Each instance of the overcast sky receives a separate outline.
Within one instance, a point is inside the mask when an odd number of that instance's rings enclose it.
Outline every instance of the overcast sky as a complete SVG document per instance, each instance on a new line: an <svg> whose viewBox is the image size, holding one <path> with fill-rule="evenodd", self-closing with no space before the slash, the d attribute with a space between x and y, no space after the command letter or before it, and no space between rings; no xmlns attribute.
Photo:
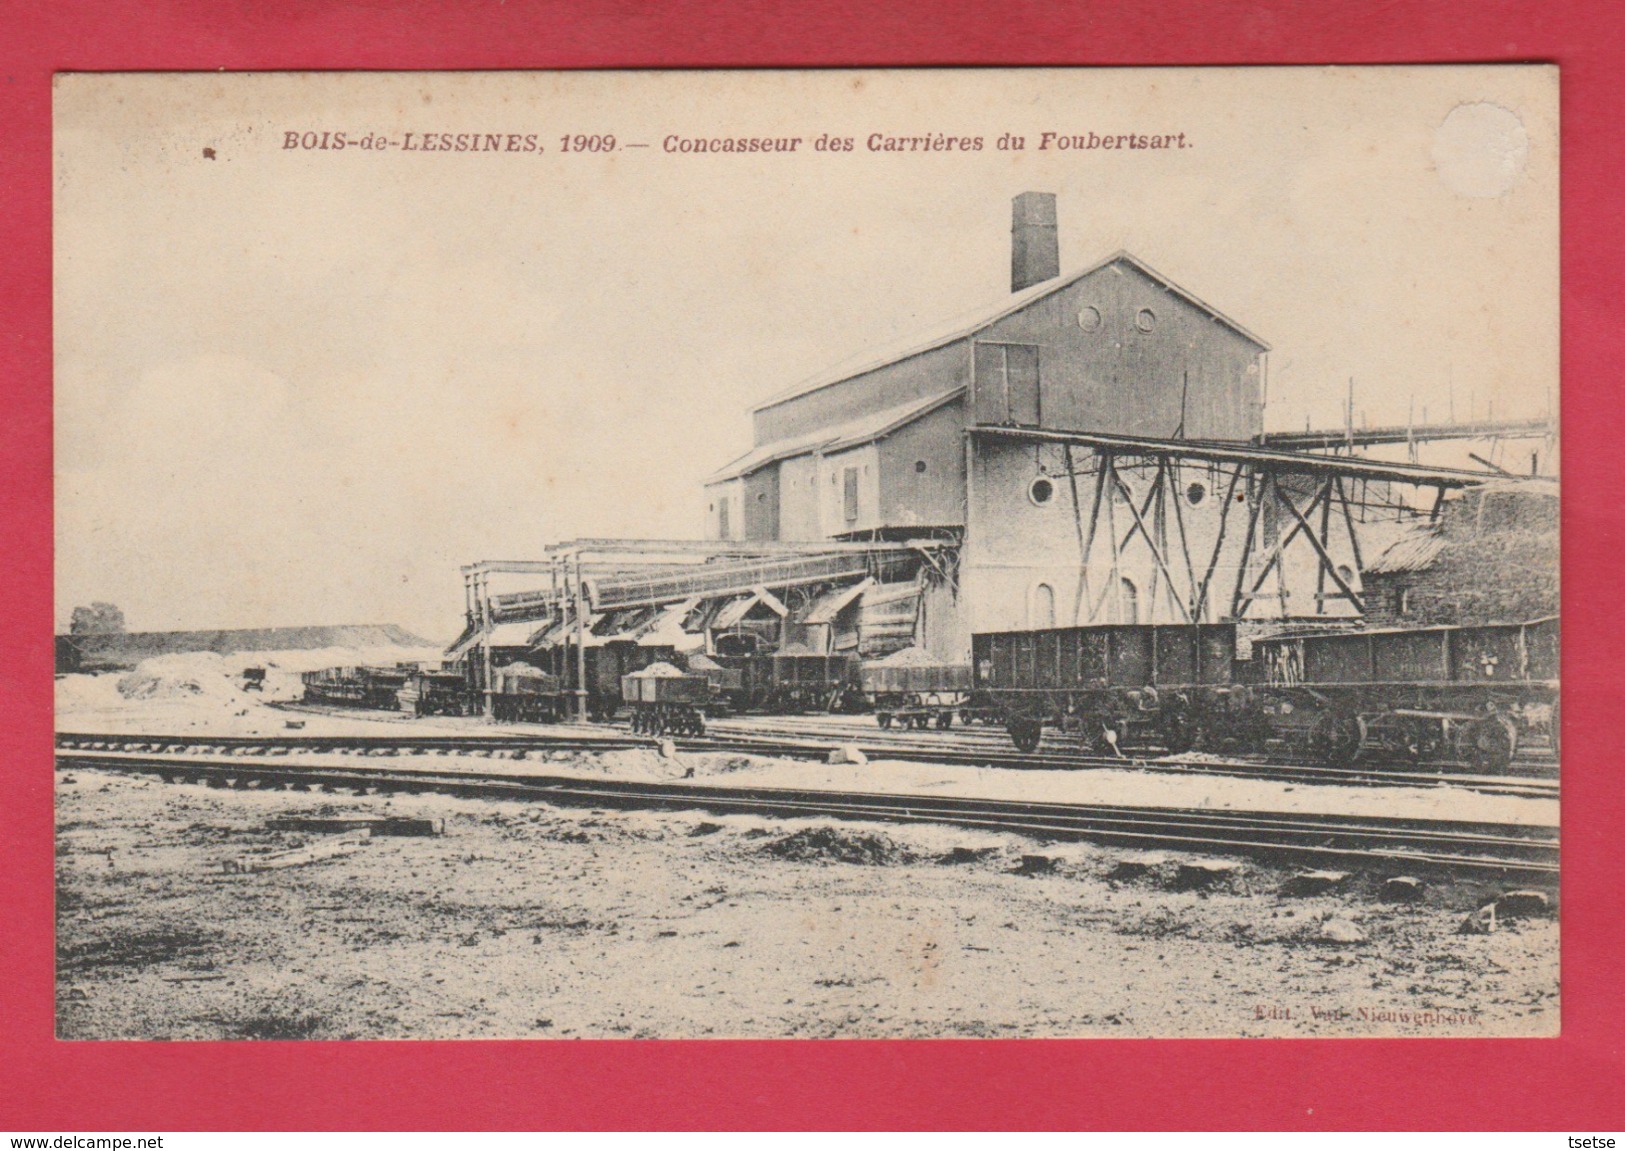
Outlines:
<svg viewBox="0 0 1625 1151"><path fill-rule="evenodd" d="M795 74L69 77L57 89L57 619L95 598L121 604L133 629L391 621L443 639L460 627L462 562L527 557L568 536L693 536L701 530L699 479L750 446L748 406L843 358L995 303L1008 292L1010 197L1027 189L1057 192L1063 273L1124 247L1272 343L1270 426L1336 426L1350 376L1369 423L1444 416L1542 414L1557 383L1556 81L1552 69L1346 70ZM545 152L451 153L285 149L287 131L535 134ZM1184 150L1037 151L1040 132L1186 134ZM661 142L669 136L802 136L794 155L668 155ZM869 152L872 134L983 136L982 152ZM649 148L561 154L559 136L581 131ZM1506 117L1446 119L1460 105L1509 109ZM813 151L824 132L855 139L851 153ZM995 148L1006 130L1027 137L1022 153Z"/></svg>

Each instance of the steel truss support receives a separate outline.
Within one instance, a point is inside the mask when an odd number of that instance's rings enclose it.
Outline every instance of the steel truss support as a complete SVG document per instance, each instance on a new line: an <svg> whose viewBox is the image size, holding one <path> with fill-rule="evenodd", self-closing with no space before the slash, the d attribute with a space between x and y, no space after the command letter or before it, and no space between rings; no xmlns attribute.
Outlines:
<svg viewBox="0 0 1625 1151"><path fill-rule="evenodd" d="M1068 462L1079 532L1080 576L1074 614L1081 624L1100 622L1109 597L1116 621L1124 621L1123 573L1125 556L1138 544L1153 561L1151 584L1145 604L1154 619L1160 595L1181 622L1194 621L1200 596L1183 516L1178 507L1178 469L1162 459L1155 461L1151 480L1143 495L1137 495L1121 474L1115 454L1099 453L1094 495L1086 528L1083 523L1074 467ZM1093 588L1089 577L1096 540L1103 526L1108 541L1110 564L1101 587ZM1120 502L1130 518L1121 534L1118 530L1117 511ZM1185 572L1182 590L1175 571ZM1171 518L1166 510L1171 501L1176 511Z"/></svg>
<svg viewBox="0 0 1625 1151"><path fill-rule="evenodd" d="M1248 541L1240 560L1231 615L1243 619L1252 603L1276 598L1281 619L1288 617L1288 591L1285 581L1285 557L1291 545L1301 535L1307 541L1317 560L1313 615L1323 614L1327 600L1343 599L1364 615L1364 604L1330 554L1332 503L1341 504L1349 545L1358 565L1359 547L1341 478L1332 474L1316 481L1314 493L1302 509L1282 487L1278 474L1266 468L1258 474ZM1271 508L1289 518L1290 528L1276 516L1275 542L1269 545L1257 574L1248 587L1247 580L1257 525ZM1276 575L1277 591L1272 595L1260 592L1271 573ZM1325 592L1327 578L1336 586L1337 592ZM1310 519L1320 511L1318 532Z"/></svg>
<svg viewBox="0 0 1625 1151"><path fill-rule="evenodd" d="M1150 617L1176 622L1203 621L1219 602L1232 618L1246 618L1262 604L1274 600L1275 616L1325 616L1327 604L1341 600L1363 615L1363 599L1333 553L1345 547L1355 572L1364 565L1356 524L1356 506L1347 477L1338 474L1302 475L1260 463L1206 463L1216 495L1223 492L1210 542L1193 540L1191 519L1184 507L1184 471L1191 461L1096 448L1093 461L1072 460L1069 444L1067 466L1080 558L1080 573L1073 616L1081 625L1125 619L1123 584L1126 566L1136 554L1150 565L1150 583L1143 605ZM1289 587L1305 569L1291 565L1291 557L1305 553L1314 556L1314 593ZM1230 521L1245 503L1245 526L1238 546ZM1093 480L1093 492L1086 512L1080 476ZM1297 614L1289 610L1295 594L1313 607ZM1150 474L1143 488L1129 478L1135 470ZM1222 581L1229 589L1227 605L1214 588ZM1296 493L1282 477L1296 474L1300 488ZM1097 556L1102 535L1106 540L1104 554Z"/></svg>

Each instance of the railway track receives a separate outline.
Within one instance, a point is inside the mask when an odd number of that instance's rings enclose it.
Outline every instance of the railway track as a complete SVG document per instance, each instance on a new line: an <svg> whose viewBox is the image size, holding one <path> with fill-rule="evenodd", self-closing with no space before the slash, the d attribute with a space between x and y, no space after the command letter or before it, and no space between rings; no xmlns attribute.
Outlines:
<svg viewBox="0 0 1625 1151"><path fill-rule="evenodd" d="M1557 780L1405 770L1362 765L1350 768L1206 757L1133 758L1053 752L1020 753L1005 747L963 747L944 742L792 737L771 730L760 734L734 726L704 737L673 740L680 751L753 754L786 758L823 759L840 746L856 746L867 758L957 766L1029 770L1133 769L1176 774L1199 774L1257 779L1298 784L1429 787L1443 783L1488 794L1554 799L1560 794ZM448 754L521 758L552 752L600 752L652 747L657 741L601 725L597 728L528 730L518 727L497 732L448 735L377 733L360 736L279 735L243 736L58 733L58 748L186 751L215 748L226 754L348 753L365 755Z"/></svg>
<svg viewBox="0 0 1625 1151"><path fill-rule="evenodd" d="M585 779L570 776L489 771L443 771L368 764L299 763L282 756L164 750L145 751L58 747L58 769L109 771L158 777L170 782L236 788L347 791L359 794L434 793L622 809L702 810L713 813L914 823L941 823L1050 840L1085 840L1115 846L1256 857L1273 862L1320 867L1339 866L1383 873L1445 872L1554 883L1559 874L1557 829L1516 825L1053 803L876 793Z"/></svg>

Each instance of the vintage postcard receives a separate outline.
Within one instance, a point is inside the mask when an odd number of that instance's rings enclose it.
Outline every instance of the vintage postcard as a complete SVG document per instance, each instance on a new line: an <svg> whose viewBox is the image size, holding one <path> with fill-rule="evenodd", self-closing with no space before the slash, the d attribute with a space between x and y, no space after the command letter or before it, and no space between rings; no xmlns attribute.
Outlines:
<svg viewBox="0 0 1625 1151"><path fill-rule="evenodd" d="M1559 1031L1558 72L1546 65L1321 68L602 73L62 74L54 91L57 1027L61 1039L1552 1036Z"/></svg>

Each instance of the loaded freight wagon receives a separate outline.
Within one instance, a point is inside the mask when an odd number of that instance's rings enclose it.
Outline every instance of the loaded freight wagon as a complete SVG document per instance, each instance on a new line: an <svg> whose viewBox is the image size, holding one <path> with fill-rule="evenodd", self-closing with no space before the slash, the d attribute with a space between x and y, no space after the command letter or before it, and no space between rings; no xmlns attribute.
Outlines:
<svg viewBox="0 0 1625 1151"><path fill-rule="evenodd" d="M704 714L715 690L706 675L685 673L669 663L657 663L622 677L622 697L632 709L631 725L634 734L700 736L705 732Z"/></svg>
<svg viewBox="0 0 1625 1151"><path fill-rule="evenodd" d="M882 660L865 662L858 670L858 686L865 700L874 709L879 727L904 726L950 728L956 716L967 719L972 697L972 668L968 665L939 662L911 647Z"/></svg>
<svg viewBox="0 0 1625 1151"><path fill-rule="evenodd" d="M997 709L1018 749L1035 751L1046 727L1075 735L1087 751L1157 748L1173 754L1198 749L1257 755L1281 750L1307 754L1333 766L1349 766L1360 758L1428 762L1463 762L1482 770L1504 770L1527 741L1545 739L1556 753L1559 739L1559 620L1553 617L1527 623L1305 634L1253 640L1251 666L1237 660L1234 624L1118 625L979 634L973 637L974 690Z"/></svg>
<svg viewBox="0 0 1625 1151"><path fill-rule="evenodd" d="M1518 750L1536 738L1548 741L1554 754L1559 750L1560 625L1557 616L1527 623L1375 630L1277 637L1255 641L1252 651L1263 682L1262 704L1273 732L1287 742L1308 742L1326 761L1346 764L1362 754L1412 761L1457 759L1496 771L1508 765Z"/></svg>

